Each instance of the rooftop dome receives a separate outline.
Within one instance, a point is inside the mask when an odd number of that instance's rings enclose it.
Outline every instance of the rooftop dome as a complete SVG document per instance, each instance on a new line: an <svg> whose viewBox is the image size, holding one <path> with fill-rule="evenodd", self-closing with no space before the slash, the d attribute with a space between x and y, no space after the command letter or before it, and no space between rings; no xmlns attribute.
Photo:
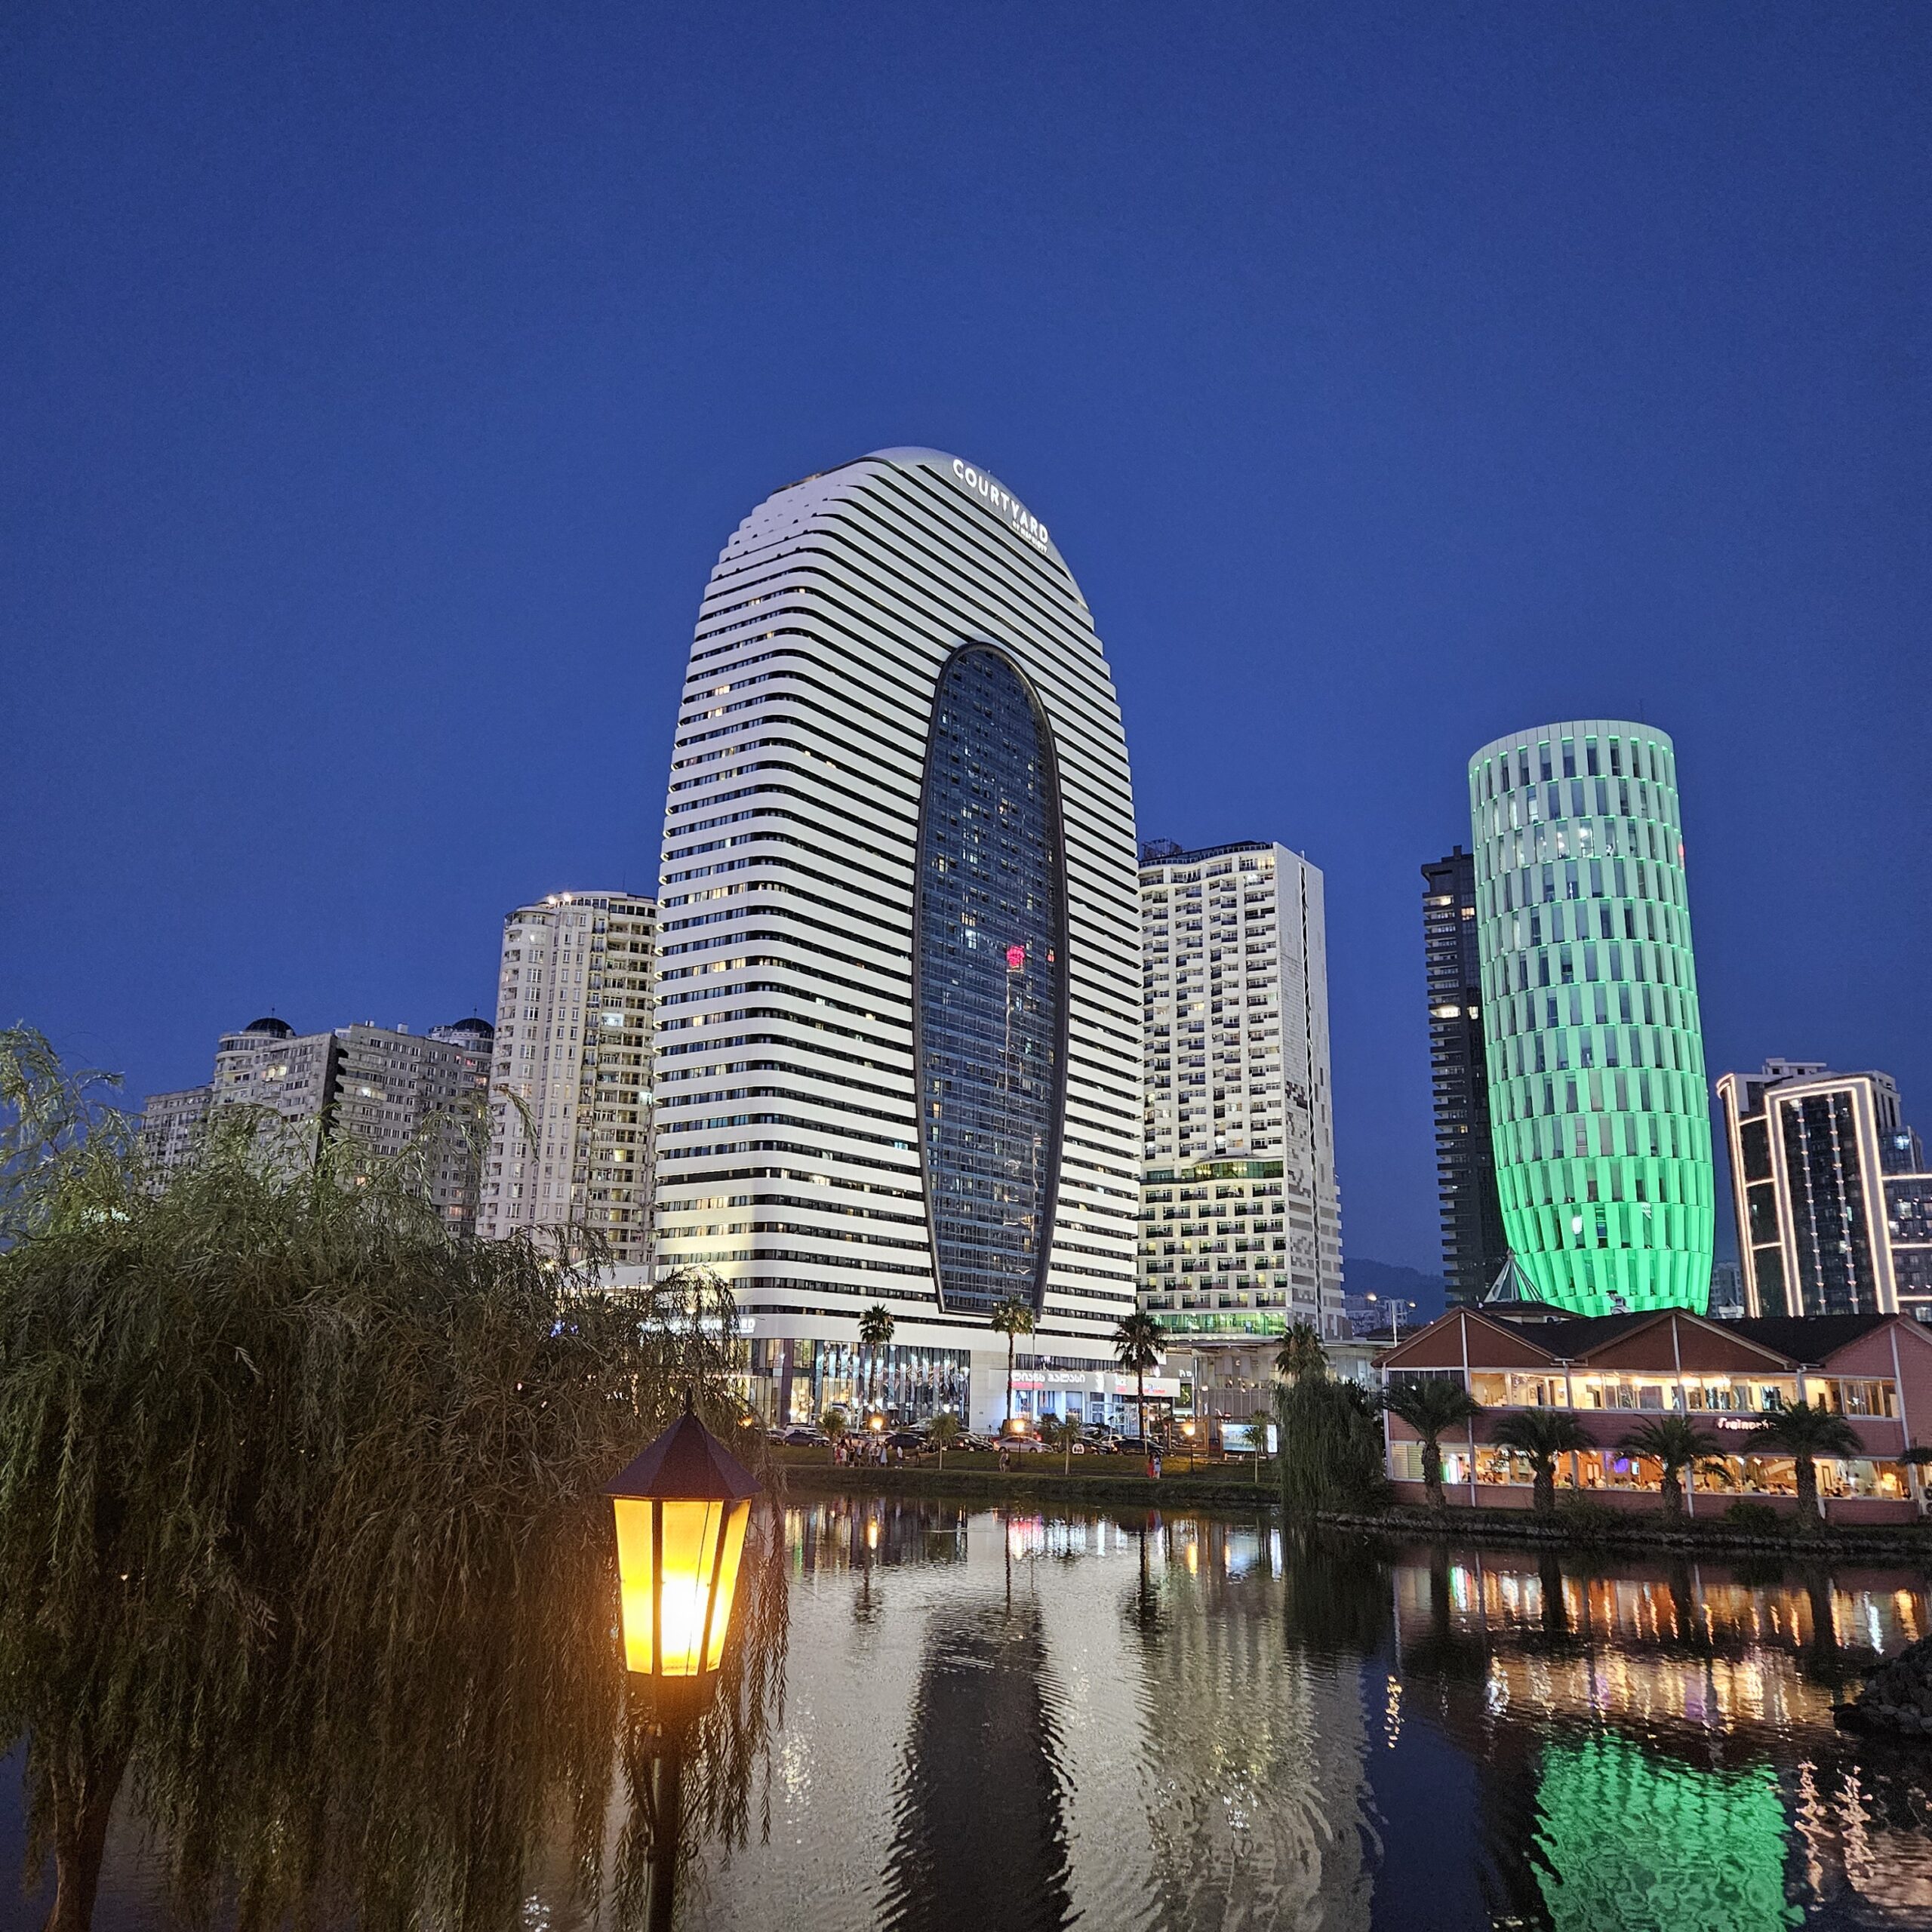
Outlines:
<svg viewBox="0 0 1932 1932"><path fill-rule="evenodd" d="M491 1023L478 1016L472 1016L433 1030L442 1035L467 1035L485 1040L494 1040L496 1029Z"/></svg>
<svg viewBox="0 0 1932 1932"><path fill-rule="evenodd" d="M271 1016L254 1020L242 1030L248 1033L266 1035L278 1038L294 1038L294 1029L287 1023L277 1017Z"/></svg>

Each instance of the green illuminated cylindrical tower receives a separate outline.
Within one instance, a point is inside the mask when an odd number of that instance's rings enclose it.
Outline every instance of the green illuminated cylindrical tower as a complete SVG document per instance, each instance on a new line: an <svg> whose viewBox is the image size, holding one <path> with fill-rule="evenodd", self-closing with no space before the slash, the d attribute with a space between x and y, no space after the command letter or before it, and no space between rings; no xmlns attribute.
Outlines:
<svg viewBox="0 0 1932 1932"><path fill-rule="evenodd" d="M1544 1300L1586 1315L1707 1304L1714 1235L1712 1156L1673 749L1667 734L1626 721L1558 723L1496 739L1473 757L1469 771L1493 1145L1506 1233L1518 1263Z"/></svg>

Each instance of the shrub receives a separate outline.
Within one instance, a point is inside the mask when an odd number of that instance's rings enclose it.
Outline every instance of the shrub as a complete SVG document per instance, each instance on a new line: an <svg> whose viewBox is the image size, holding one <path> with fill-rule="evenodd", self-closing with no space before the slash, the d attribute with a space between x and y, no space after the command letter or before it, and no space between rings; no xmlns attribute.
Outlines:
<svg viewBox="0 0 1932 1932"><path fill-rule="evenodd" d="M1601 1541L1621 1519L1621 1512L1608 1505L1574 1491L1561 1493L1555 1506L1555 1520L1567 1535L1582 1541Z"/></svg>
<svg viewBox="0 0 1932 1932"><path fill-rule="evenodd" d="M1783 1520L1772 1504L1760 1500L1742 1500L1730 1503L1724 1512L1724 1520L1727 1527L1737 1532L1756 1535L1776 1535L1783 1533Z"/></svg>

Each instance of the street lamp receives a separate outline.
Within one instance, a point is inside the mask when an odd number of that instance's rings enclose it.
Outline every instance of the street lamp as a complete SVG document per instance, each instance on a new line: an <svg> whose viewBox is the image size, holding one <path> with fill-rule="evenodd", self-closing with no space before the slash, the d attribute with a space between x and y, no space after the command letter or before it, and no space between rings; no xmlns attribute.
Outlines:
<svg viewBox="0 0 1932 1932"><path fill-rule="evenodd" d="M682 1826L681 1771L686 1735L714 1687L729 1629L752 1503L761 1486L697 1417L688 1393L683 1415L632 1462L606 1490L613 1501L620 1573L622 1628L626 1669L655 1687L657 1719L649 1795L654 1851L647 1923L651 1932L669 1932L674 1910L676 1860Z"/></svg>
<svg viewBox="0 0 1932 1932"><path fill-rule="evenodd" d="M712 1678L718 1666L729 1626L751 1503L760 1485L696 1417L688 1395L685 1414L631 1463L607 1489L613 1500L622 1592L622 1614L626 1667L658 1681Z"/></svg>

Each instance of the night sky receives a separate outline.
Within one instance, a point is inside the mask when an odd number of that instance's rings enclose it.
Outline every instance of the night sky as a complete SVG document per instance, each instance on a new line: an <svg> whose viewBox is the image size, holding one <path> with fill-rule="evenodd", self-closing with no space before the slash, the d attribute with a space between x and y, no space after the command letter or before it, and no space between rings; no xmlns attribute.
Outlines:
<svg viewBox="0 0 1932 1932"><path fill-rule="evenodd" d="M1932 1132L1928 825L1932 11L1921 5L1028 6L85 6L23 0L0 29L0 610L7 777L0 891L0 1020L23 1017L140 1093L205 1080L217 1033L272 1008L303 1029L368 1018L420 1027L492 1007L501 915L546 890L652 884L675 697L706 575L738 518L776 487L881 445L934 444L986 466L1050 525L1097 617L1124 705L1143 837L1281 838L1326 871L1345 1242L1355 1256L1438 1265L1417 868L1466 835L1464 760L1491 736L1555 717L1641 715L1676 738L1710 1071L1782 1054L1891 1070Z"/></svg>

